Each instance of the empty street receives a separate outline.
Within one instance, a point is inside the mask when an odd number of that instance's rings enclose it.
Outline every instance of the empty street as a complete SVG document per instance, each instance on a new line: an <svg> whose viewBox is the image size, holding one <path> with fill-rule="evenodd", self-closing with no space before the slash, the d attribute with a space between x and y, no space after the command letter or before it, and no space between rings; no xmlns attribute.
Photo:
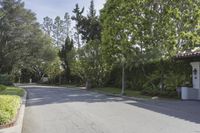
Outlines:
<svg viewBox="0 0 200 133"><path fill-rule="evenodd" d="M137 101L125 99L118 97L114 97L108 96L94 92L90 92L85 90L77 89L68 89L61 87L55 87L35 86L24 86L28 92L28 98L23 127L23 133L162 133L200 133L200 102L194 101Z"/></svg>

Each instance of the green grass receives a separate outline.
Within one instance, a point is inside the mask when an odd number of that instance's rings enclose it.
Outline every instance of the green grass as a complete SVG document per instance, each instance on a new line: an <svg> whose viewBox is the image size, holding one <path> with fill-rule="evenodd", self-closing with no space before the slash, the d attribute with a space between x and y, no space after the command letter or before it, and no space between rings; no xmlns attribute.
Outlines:
<svg viewBox="0 0 200 133"><path fill-rule="evenodd" d="M73 88L79 87L79 85L71 84L59 84L61 85L57 84L41 84L39 85L46 86L56 86L60 87Z"/></svg>
<svg viewBox="0 0 200 133"><path fill-rule="evenodd" d="M117 88L107 87L103 88L97 88L93 89L94 91L106 93L115 94L121 94L121 89ZM126 89L125 91L125 95L130 97L145 98L152 98L149 96L142 95L140 91L130 90L131 89Z"/></svg>
<svg viewBox="0 0 200 133"><path fill-rule="evenodd" d="M0 125L4 125L9 123L13 121L14 118L16 117L18 110L20 107L21 102L21 98L20 97L24 95L24 90L20 88L12 87L4 86L7 88L1 91L0 92Z"/></svg>
<svg viewBox="0 0 200 133"><path fill-rule="evenodd" d="M20 88L14 87L6 87L6 89L0 92L0 95L15 95L20 96L20 97L24 95L24 90Z"/></svg>

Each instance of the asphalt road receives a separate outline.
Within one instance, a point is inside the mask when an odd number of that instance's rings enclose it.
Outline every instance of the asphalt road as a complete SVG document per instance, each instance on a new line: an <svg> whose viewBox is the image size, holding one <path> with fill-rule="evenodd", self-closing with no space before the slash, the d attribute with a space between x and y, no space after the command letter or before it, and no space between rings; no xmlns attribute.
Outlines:
<svg viewBox="0 0 200 133"><path fill-rule="evenodd" d="M28 97L27 106L25 112L24 122L23 127L23 133L200 133L200 102L196 101L136 101L115 97L108 96L98 93L75 89L69 89L57 87L28 86L27 86L23 86L28 90Z"/></svg>

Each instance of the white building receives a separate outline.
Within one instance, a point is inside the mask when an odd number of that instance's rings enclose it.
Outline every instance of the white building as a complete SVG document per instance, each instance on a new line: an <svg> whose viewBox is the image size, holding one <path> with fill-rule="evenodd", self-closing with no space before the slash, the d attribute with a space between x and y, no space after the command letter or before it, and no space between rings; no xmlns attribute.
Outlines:
<svg viewBox="0 0 200 133"><path fill-rule="evenodd" d="M181 87L181 95L183 100L200 100L200 52L190 52L188 53L178 54L176 57L176 59L181 60L188 60L192 63L189 64L192 66L192 85L194 86L190 87Z"/></svg>

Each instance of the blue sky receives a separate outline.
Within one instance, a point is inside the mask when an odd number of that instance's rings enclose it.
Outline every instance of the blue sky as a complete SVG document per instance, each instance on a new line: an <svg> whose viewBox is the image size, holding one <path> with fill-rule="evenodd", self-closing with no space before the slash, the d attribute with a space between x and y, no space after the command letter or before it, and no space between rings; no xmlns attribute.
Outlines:
<svg viewBox="0 0 200 133"><path fill-rule="evenodd" d="M80 7L85 7L86 11L85 13L87 13L89 5L90 5L90 0L24 0L25 4L25 7L28 9L30 9L37 14L37 16L38 22L42 23L43 22L43 18L47 16L52 17L50 18L55 18L57 16L63 17L65 13L66 12L67 12L71 15L72 15L72 11L74 8L76 3L78 3ZM95 9L98 11L103 8L103 6L105 2L105 0L94 0L95 5Z"/></svg>

